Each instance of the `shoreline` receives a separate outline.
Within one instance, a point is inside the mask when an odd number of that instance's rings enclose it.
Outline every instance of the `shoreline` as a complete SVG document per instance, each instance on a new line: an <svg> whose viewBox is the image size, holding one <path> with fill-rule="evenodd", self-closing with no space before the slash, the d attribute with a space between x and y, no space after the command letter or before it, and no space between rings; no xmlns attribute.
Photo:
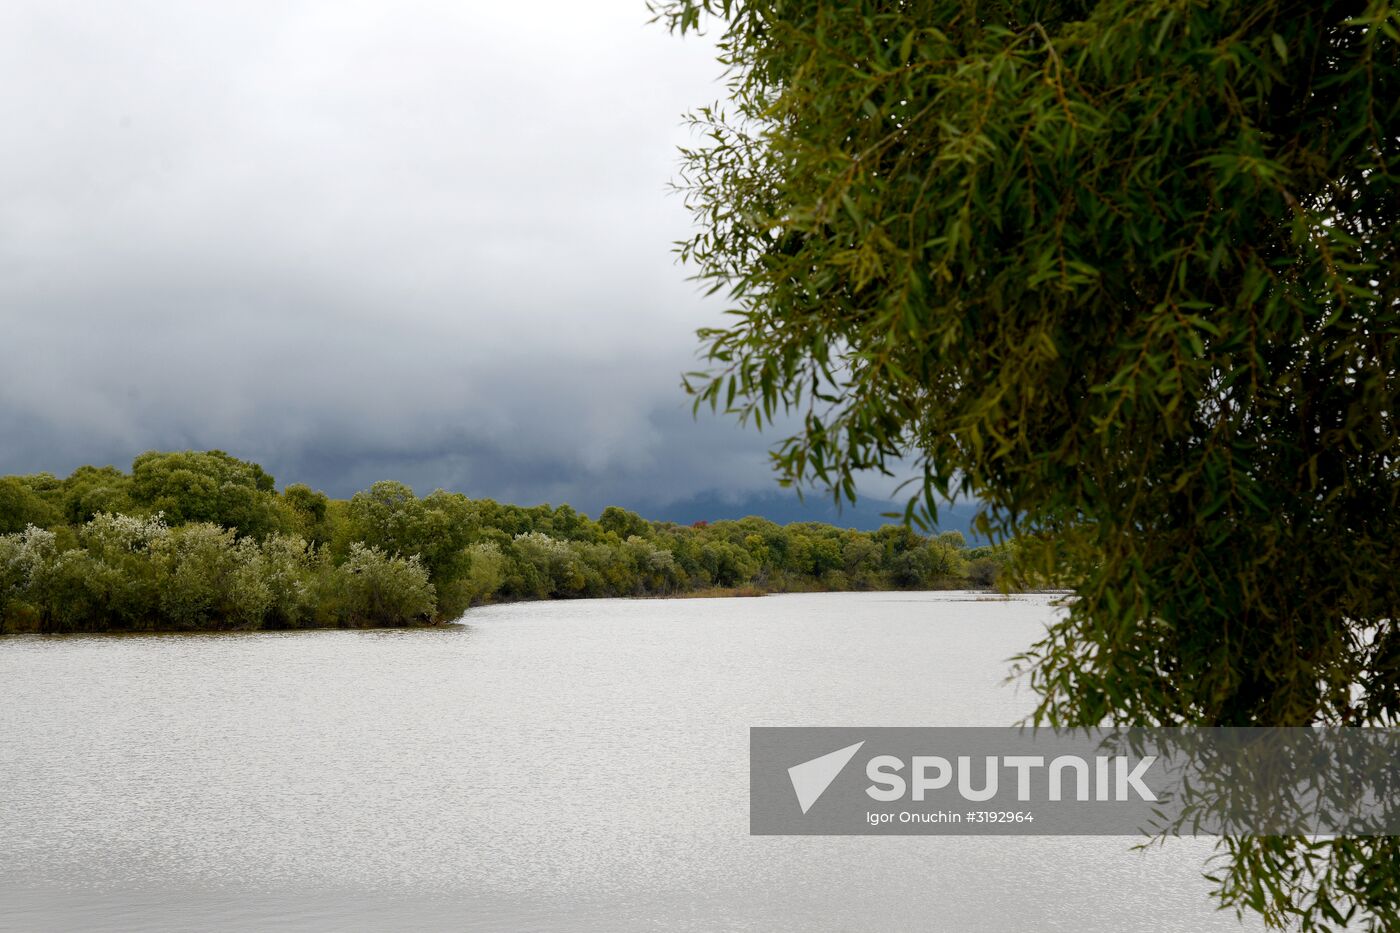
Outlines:
<svg viewBox="0 0 1400 933"><path fill-rule="evenodd" d="M418 631L470 624L467 620L473 610L496 606L541 603L583 602L611 599L646 601L701 599L755 598L776 595L866 594L875 593L934 593L965 592L991 599L1001 599L1027 595L1072 595L1073 591L1061 589L1036 589L1005 593L992 589L957 586L907 589L826 589L772 588L744 585L733 587L707 587L691 591L661 594L538 599L498 600L471 607L458 618L395 626L308 626L293 628L225 628L114 630L77 630L61 632L24 631L0 633L0 644L8 638L34 637L49 638L81 637L228 636L322 632L379 632Z"/></svg>

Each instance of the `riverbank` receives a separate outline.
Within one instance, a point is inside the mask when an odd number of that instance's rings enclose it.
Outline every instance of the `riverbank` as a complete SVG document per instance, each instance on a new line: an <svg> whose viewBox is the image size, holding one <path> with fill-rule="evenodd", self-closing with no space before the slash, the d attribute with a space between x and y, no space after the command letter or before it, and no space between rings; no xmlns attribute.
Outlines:
<svg viewBox="0 0 1400 933"><path fill-rule="evenodd" d="M903 524L865 531L817 523L777 524L760 517L677 525L609 506L593 519L565 505L521 507L439 490L420 498L407 485L385 481L342 501L294 483L280 492L262 467L218 451L142 454L128 474L111 467L83 467L62 481L49 474L0 478L7 492L0 500L0 633L292 630L326 628L413 627L456 619L470 607L499 603L582 598L733 598L783 592L877 592L889 590L986 588L996 584L1015 553L1015 545L969 548L956 530L928 537Z"/></svg>
<svg viewBox="0 0 1400 933"><path fill-rule="evenodd" d="M857 589L825 587L818 585L798 585L768 586L760 584L750 584L729 587L715 586L664 594L650 594L635 598L650 599L699 599L722 598L749 598L785 594L843 593L856 592L873 593L923 591L949 591L968 590L995 595L999 592L995 589L974 586L965 577L945 580L935 580L917 588L871 587ZM1024 592L1047 593L1070 592L1056 590L1029 590Z"/></svg>
<svg viewBox="0 0 1400 933"><path fill-rule="evenodd" d="M751 598L771 595L774 591L758 586L747 585L735 587L710 587L698 589L692 591L669 594L653 594L639 598L650 599L705 599L728 598Z"/></svg>
<svg viewBox="0 0 1400 933"><path fill-rule="evenodd" d="M412 618L390 624L345 624L332 621L295 626L239 624L236 620L214 620L203 626L180 626L123 622L119 625L81 629L45 629L38 624L38 617L32 614L26 617L9 614L7 626L0 626L0 635L106 635L115 637L132 635L227 634L246 634L259 632L374 631L429 629L446 627L463 621L469 613L490 608L521 604L586 603L617 598L646 601L672 601L726 599L748 599L778 595L863 594L964 591L979 594L978 598L995 601L1021 595L1070 595L1068 590L1030 590L1003 594L996 590L971 587L965 581L947 580L944 585L910 589L891 588L858 590L825 588L818 586L781 586L775 587L752 585L703 587L691 590L628 596L558 597L539 599L499 599L474 605L455 618Z"/></svg>

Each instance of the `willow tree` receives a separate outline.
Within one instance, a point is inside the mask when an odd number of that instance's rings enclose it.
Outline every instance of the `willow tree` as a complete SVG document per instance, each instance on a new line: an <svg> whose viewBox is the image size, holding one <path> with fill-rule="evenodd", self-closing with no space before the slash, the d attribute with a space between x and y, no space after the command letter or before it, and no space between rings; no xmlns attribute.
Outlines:
<svg viewBox="0 0 1400 933"><path fill-rule="evenodd" d="M1396 444L1400 307L1400 18L1387 2L1116 0L1089 2L673 0L656 9L676 32L715 26L729 78L727 100L694 115L706 141L685 152L682 184L699 225L680 253L734 305L729 326L700 332L710 366L688 380L699 402L763 423L787 413L801 427L773 451L782 478L852 496L858 471L916 464L922 512L947 495L971 494L985 504L984 525L996 534L1055 540L1057 550L1022 548L1071 577L1080 598L1024 660L1041 700L1036 717L1055 724L1394 725L1400 708L1400 472ZM1400 929L1400 846L1394 838L1230 838L1216 889L1228 904L1313 929L1353 921L1379 929Z"/></svg>

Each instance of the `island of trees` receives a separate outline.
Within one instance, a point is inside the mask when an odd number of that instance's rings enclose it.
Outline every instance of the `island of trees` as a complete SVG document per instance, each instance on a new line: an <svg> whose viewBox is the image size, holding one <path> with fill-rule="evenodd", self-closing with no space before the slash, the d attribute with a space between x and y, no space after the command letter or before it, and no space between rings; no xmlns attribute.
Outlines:
<svg viewBox="0 0 1400 933"><path fill-rule="evenodd" d="M566 505L521 507L439 490L421 498L401 482L380 482L342 501L297 483L277 492L273 477L260 466L220 451L147 452L136 458L129 474L114 467L82 466L64 480L46 473L0 478L0 633L288 629L419 625L450 621L474 605L498 601L587 597L756 594L770 591L990 587L1012 553L1009 547L967 547L956 530L929 538L896 523L870 533L808 522L782 526L757 517L687 526L646 520L633 512L609 506L594 520Z"/></svg>

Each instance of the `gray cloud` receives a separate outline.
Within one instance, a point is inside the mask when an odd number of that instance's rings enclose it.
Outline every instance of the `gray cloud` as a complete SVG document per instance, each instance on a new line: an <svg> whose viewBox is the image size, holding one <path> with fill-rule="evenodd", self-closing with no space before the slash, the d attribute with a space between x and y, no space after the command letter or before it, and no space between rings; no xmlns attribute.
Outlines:
<svg viewBox="0 0 1400 933"><path fill-rule="evenodd" d="M0 430L0 472L66 471L83 462L125 464L142 449L219 447L264 462L281 481L306 481L340 495L387 477L512 501L661 505L711 490L770 490L765 438L726 422L691 418L678 374L694 366L694 328L718 320L721 304L702 301L669 250L690 223L679 199L664 190L676 170L682 111L721 95L711 47L649 25L642 0L611 3L281 2L202 4L15 1L0 7L0 119L9 131L0 169Z"/></svg>

